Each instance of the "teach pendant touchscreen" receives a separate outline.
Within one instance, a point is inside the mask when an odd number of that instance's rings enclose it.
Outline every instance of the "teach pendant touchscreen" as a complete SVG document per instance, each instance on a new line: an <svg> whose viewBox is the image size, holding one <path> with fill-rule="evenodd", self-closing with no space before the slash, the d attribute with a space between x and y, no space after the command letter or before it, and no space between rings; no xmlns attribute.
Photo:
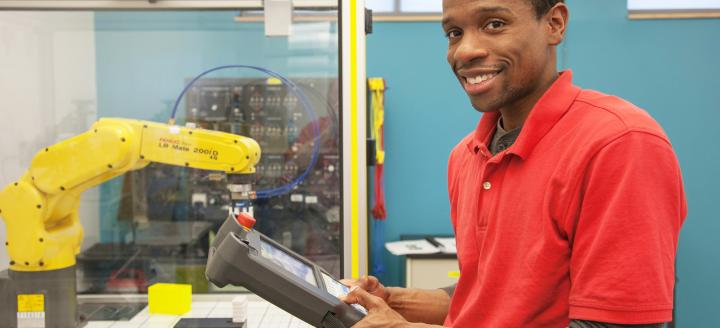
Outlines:
<svg viewBox="0 0 720 328"><path fill-rule="evenodd" d="M297 277L306 281L317 288L318 284L314 275L314 271L312 267L284 251L261 239L260 243L261 247L261 256L271 261ZM341 283L331 276L324 272L320 272L326 291L330 294L338 298L349 294L349 287ZM362 307L356 304L351 305L364 314L368 312Z"/></svg>
<svg viewBox="0 0 720 328"><path fill-rule="evenodd" d="M282 267L289 272L311 284L316 287L318 286L314 276L314 272L311 266L308 265L293 257L287 253L262 240L261 241L261 255Z"/></svg>

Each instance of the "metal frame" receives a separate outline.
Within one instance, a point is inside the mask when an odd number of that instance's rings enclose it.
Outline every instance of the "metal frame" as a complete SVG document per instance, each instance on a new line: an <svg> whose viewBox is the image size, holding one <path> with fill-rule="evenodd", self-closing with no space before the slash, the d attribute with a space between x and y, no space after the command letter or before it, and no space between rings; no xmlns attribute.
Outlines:
<svg viewBox="0 0 720 328"><path fill-rule="evenodd" d="M404 14L400 15L392 14L377 14L373 13L372 22L439 22L443 19L441 14ZM292 17L294 22L334 22L338 20L337 15L323 14L296 14ZM260 14L240 14L233 19L237 22L264 22L264 17Z"/></svg>
<svg viewBox="0 0 720 328"><path fill-rule="evenodd" d="M202 10L225 9L263 9L263 1L259 0L208 0L204 1L192 0L0 0L0 10ZM337 8L337 1L325 0L293 0L293 7L299 9L330 9Z"/></svg>
<svg viewBox="0 0 720 328"><path fill-rule="evenodd" d="M697 10L678 10L656 11L645 11L631 10L628 14L628 19L639 20L664 19L695 19L716 18L720 18L720 10L707 10L703 11Z"/></svg>
<svg viewBox="0 0 720 328"><path fill-rule="evenodd" d="M720 18L720 1L714 0L712 4L700 4L701 1L653 1L638 1L634 4L629 0L627 0L628 19L646 20L651 19L692 19L715 18Z"/></svg>
<svg viewBox="0 0 720 328"><path fill-rule="evenodd" d="M392 11L373 11L373 18L375 21L375 17L388 17L392 18L397 17L415 17L422 21L426 21L428 17L439 17L443 14L440 12L407 12L403 10L402 5L402 0L393 0L393 7ZM388 19L382 21L412 21L405 19L394 20Z"/></svg>

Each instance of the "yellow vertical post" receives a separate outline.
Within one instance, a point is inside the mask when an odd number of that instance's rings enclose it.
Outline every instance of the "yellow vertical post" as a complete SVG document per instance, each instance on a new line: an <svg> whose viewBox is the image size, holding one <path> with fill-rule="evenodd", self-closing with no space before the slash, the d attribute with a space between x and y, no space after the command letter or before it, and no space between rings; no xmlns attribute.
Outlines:
<svg viewBox="0 0 720 328"><path fill-rule="evenodd" d="M349 12L350 20L349 28L350 28L350 97L351 140L350 142L351 148L351 233L351 276L355 279L359 277L359 198L359 183L358 178L359 174L358 137L358 106L357 77L358 73L357 56L357 0L350 0Z"/></svg>

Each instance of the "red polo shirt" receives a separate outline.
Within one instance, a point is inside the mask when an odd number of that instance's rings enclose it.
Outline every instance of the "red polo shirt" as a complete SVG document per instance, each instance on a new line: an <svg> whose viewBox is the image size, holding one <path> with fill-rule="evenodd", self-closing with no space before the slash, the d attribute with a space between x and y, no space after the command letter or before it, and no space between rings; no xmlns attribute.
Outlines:
<svg viewBox="0 0 720 328"><path fill-rule="evenodd" d="M680 228L687 211L679 165L668 139L658 124L644 111L621 99L573 86L570 71L563 73L533 108L514 145L492 157L488 148L499 114L491 113L484 114L475 132L468 135L452 151L449 162L449 189L452 221L456 236L461 275L452 299L445 325L459 327L566 327L571 319L630 324L670 322L673 304L674 262Z"/></svg>

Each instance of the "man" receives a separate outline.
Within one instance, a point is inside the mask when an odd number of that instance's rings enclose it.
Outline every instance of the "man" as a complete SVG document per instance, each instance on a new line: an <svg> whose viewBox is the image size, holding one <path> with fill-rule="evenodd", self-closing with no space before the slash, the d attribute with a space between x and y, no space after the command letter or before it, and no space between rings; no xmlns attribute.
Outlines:
<svg viewBox="0 0 720 328"><path fill-rule="evenodd" d="M365 306L370 313L357 327L400 327L432 324L459 327L658 327L672 319L675 253L680 228L687 211L679 167L670 143L660 127L643 111L621 99L573 86L571 72L556 72L556 47L564 39L569 13L562 0L444 0L442 25L449 41L447 60L476 110L484 113L475 131L463 139L450 154L448 177L452 221L456 237L461 275L456 288L444 290L385 288L373 276L346 282L355 287L344 300Z"/></svg>

